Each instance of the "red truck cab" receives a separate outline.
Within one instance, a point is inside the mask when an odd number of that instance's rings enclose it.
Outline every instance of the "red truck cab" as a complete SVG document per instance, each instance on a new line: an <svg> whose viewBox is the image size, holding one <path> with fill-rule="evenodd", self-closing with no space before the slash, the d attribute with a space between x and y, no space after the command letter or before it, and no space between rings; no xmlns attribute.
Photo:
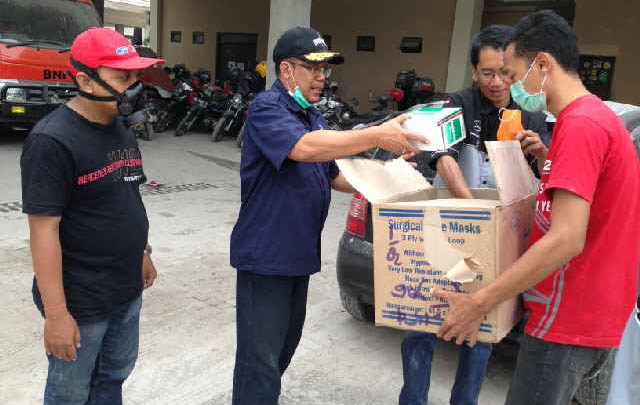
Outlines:
<svg viewBox="0 0 640 405"><path fill-rule="evenodd" d="M100 19L91 0L0 0L0 79L0 124L15 128L28 128L48 113L75 95L76 91L68 72L70 54L69 49L76 35L93 26L101 26Z"/></svg>

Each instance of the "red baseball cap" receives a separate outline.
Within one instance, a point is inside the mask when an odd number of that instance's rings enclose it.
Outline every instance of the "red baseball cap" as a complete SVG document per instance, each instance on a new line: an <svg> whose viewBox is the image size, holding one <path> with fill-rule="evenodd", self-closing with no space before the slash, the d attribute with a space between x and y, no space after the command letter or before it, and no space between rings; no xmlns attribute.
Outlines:
<svg viewBox="0 0 640 405"><path fill-rule="evenodd" d="M162 59L140 57L136 50L127 38L121 34L108 28L90 28L77 36L74 41L71 48L71 55L76 61L93 69L100 67L106 67L123 70L139 70L148 68L156 64L166 62ZM77 70L72 65L72 73L77 75Z"/></svg>

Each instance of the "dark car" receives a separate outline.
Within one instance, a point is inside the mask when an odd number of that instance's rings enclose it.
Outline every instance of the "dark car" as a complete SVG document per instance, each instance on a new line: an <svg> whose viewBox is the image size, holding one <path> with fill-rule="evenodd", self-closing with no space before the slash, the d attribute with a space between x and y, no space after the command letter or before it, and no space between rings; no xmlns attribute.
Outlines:
<svg viewBox="0 0 640 405"><path fill-rule="evenodd" d="M373 231L371 217L371 205L361 193L355 193L348 211L346 229L339 243L336 265L336 269L342 304L346 311L357 319L370 322L374 320L373 299ZM429 153L422 153L415 156L412 160L417 163L417 168L427 180L432 181L435 175L434 171L428 166ZM372 158L385 161L398 157L382 149L378 149L372 153Z"/></svg>
<svg viewBox="0 0 640 405"><path fill-rule="evenodd" d="M371 205L362 194L356 193L353 197L348 211L345 231L339 242L336 264L336 271L342 305L347 312L355 318L369 322L374 322L373 263L373 233L371 217ZM608 390L612 361L610 361L595 374L593 379L582 384L577 400L581 404L587 405L604 403L602 399L603 395L605 401ZM622 118L633 139L640 158L640 107L612 102L605 102L609 107ZM427 154L417 155L418 170L429 180L433 179L434 174L427 164ZM378 150L374 153L373 158L385 160L396 157L385 151ZM520 331L516 327L506 340L510 342L516 342ZM550 126L554 125L551 120Z"/></svg>

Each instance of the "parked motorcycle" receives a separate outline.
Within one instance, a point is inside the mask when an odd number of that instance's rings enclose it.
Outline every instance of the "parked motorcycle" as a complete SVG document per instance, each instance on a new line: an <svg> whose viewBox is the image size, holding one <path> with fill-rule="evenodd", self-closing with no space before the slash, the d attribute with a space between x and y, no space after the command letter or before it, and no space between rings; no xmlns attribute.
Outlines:
<svg viewBox="0 0 640 405"><path fill-rule="evenodd" d="M321 98L314 106L321 112L327 123L329 128L334 130L338 130L342 129L346 122L356 115L355 109L348 103L340 98L337 94L338 85L335 81L330 83L326 83Z"/></svg>
<svg viewBox="0 0 640 405"><path fill-rule="evenodd" d="M236 138L236 144L238 148L242 148L245 132L245 128L246 126L249 109L254 96L253 94L249 94L250 98L246 109L245 110L243 123L241 128L238 132L238 134Z"/></svg>
<svg viewBox="0 0 640 405"><path fill-rule="evenodd" d="M236 145L238 148L242 148L243 143L244 139L244 134L246 126L246 121L247 123L246 117L245 120L241 128L238 133L237 137L236 138Z"/></svg>
<svg viewBox="0 0 640 405"><path fill-rule="evenodd" d="M211 138L213 142L219 142L226 136L237 134L243 126L249 103L253 98L254 94L251 93L244 97L241 92L236 92L229 101L226 109L219 120L218 120L213 129Z"/></svg>
<svg viewBox="0 0 640 405"><path fill-rule="evenodd" d="M163 132L164 128L158 128L157 125L160 119L160 114L166 110L169 103L171 102L173 93L176 89L176 85L171 79L171 69L167 68L152 67L145 70L142 80L144 91L143 97L144 103L144 108L146 112L148 125L141 133L141 138L147 140L151 140L155 133Z"/></svg>
<svg viewBox="0 0 640 405"><path fill-rule="evenodd" d="M242 147L246 118L248 113L249 105L257 93L265 90L266 78L266 62L261 62L256 64L252 70L243 71L237 68L229 71L227 85L231 87L235 93L231 99L224 115L216 125L212 134L212 142L220 142L225 136L236 134L236 143L238 147Z"/></svg>
<svg viewBox="0 0 640 405"><path fill-rule="evenodd" d="M396 77L395 86L395 90L401 91L399 99L397 100L398 110L407 110L417 104L422 104L442 100L447 98L446 94L436 92L436 87L434 81L428 77L418 77L414 69L411 70L404 70L399 72Z"/></svg>
<svg viewBox="0 0 640 405"><path fill-rule="evenodd" d="M193 88L188 82L180 81L176 86L175 90L173 91L169 102L163 105L158 105L158 110L156 114L157 118L153 125L155 132L163 132L177 121L179 117L183 116L188 109L189 101L189 96L192 92Z"/></svg>
<svg viewBox="0 0 640 405"><path fill-rule="evenodd" d="M340 129L345 130L353 129L358 126L364 124L369 125L378 121L383 120L388 116L394 112L392 107L393 98L389 95L383 95L381 96L372 97L369 101L371 105L370 111L363 113L357 113L356 109L359 105L358 101L354 99L350 107L351 113L346 115L342 120L340 124Z"/></svg>
<svg viewBox="0 0 640 405"><path fill-rule="evenodd" d="M178 125L175 132L175 136L181 136L188 131L197 123L207 131L211 131L219 117L223 114L228 98L223 89L210 83L210 77L208 71L199 71L194 74L193 85L193 89L191 93L188 97L189 107L185 115L181 120Z"/></svg>
<svg viewBox="0 0 640 405"><path fill-rule="evenodd" d="M178 118L184 115L188 106L188 96L193 90L191 83L191 74L183 64L178 64L171 68L165 68L165 73L170 75L170 81L173 86L169 95L167 91L170 87L166 82L162 85L153 86L155 91L149 91L150 99L148 108L150 112L150 121L153 127L154 132L158 133L163 132L170 126L176 122Z"/></svg>
<svg viewBox="0 0 640 405"><path fill-rule="evenodd" d="M190 106L187 112L178 125L175 132L175 136L182 136L187 132L197 123L206 130L210 131L214 129L215 125L219 118L223 113L227 98L228 98L220 88L206 89L200 92L190 100Z"/></svg>
<svg viewBox="0 0 640 405"><path fill-rule="evenodd" d="M146 141L152 141L154 133L152 124L150 121L150 110L148 98L143 89L143 93L134 107L134 113L128 119L131 129L137 137Z"/></svg>

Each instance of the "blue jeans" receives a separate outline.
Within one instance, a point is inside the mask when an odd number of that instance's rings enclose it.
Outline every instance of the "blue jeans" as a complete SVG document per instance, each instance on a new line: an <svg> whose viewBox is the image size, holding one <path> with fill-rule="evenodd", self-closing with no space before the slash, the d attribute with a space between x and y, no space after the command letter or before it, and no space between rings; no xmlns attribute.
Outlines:
<svg viewBox="0 0 640 405"><path fill-rule="evenodd" d="M434 349L438 338L434 333L413 332L407 332L402 344L402 355L404 384L400 394L399 405L427 405L430 383L431 367ZM479 342L472 348L465 344L461 346L460 355L455 381L451 394L450 405L477 405L479 394L492 348L491 344Z"/></svg>
<svg viewBox="0 0 640 405"><path fill-rule="evenodd" d="M237 275L236 309L237 319L237 347L233 383L232 405L277 405L281 386L281 377L286 370L299 343L305 319L309 276L267 276L238 270Z"/></svg>
<svg viewBox="0 0 640 405"><path fill-rule="evenodd" d="M48 355L49 364L44 397L44 405L122 405L122 385L133 369L138 355L139 329L139 317L142 299L139 297L112 314L109 318L95 322L78 325L81 338L81 346L77 353L77 361L67 362Z"/></svg>

